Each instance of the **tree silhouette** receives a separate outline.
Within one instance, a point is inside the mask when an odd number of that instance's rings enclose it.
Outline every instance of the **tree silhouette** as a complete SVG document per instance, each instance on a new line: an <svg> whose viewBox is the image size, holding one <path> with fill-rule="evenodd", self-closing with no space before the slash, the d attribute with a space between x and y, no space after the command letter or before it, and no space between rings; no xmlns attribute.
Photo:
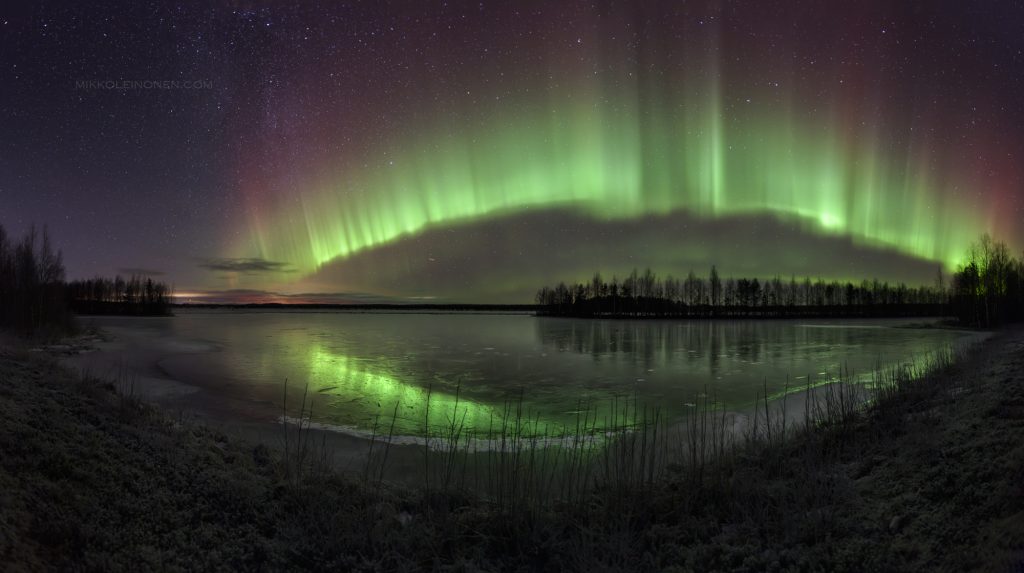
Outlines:
<svg viewBox="0 0 1024 573"><path fill-rule="evenodd" d="M587 282L539 289L535 298L540 314L575 316L634 317L710 317L714 316L799 317L820 316L839 317L955 315L964 323L984 326L1021 318L1024 305L1024 261L1011 257L1006 246L985 236L968 250L968 258L953 277L953 289L946 289L940 272L935 285L912 287L902 283L894 284L877 280L863 280L858 283L791 278L785 283L777 276L767 280L759 277L721 280L717 266L711 266L708 280L697 276L691 270L682 282L668 274L662 279L649 267L641 274L635 269L621 282L614 276L608 284L598 272Z"/></svg>
<svg viewBox="0 0 1024 573"><path fill-rule="evenodd" d="M711 299L710 303L712 307L718 307L721 303L721 282L715 265L712 265L710 273L710 289Z"/></svg>
<svg viewBox="0 0 1024 573"><path fill-rule="evenodd" d="M43 228L41 237L33 225L22 239L15 244L0 225L0 327L8 327L25 334L58 335L68 331L72 325L71 316L66 305L64 293L65 272L61 253L53 247L47 228Z"/></svg>

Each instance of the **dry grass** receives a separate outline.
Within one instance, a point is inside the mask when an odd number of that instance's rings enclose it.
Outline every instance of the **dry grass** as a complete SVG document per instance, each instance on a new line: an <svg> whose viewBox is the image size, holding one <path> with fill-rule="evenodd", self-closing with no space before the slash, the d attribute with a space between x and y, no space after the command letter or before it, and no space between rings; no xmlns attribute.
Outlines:
<svg viewBox="0 0 1024 573"><path fill-rule="evenodd" d="M649 571L744 570L845 571L971 568L971 562L1017 564L1012 554L985 549L991 560L971 549L983 538L1011 547L1024 539L998 524L1023 511L1013 476L1024 476L1024 410L1008 399L983 407L994 376L969 374L989 360L943 352L922 361L881 371L865 385L845 373L830 384L788 388L781 397L762 392L743 416L723 410L712 393L694 396L692 414L681 423L668 421L661 411L624 398L605 405L581 404L575 423L559 428L541 427L517 396L485 432L467 428L461 404L448 413L443 427L425 427L420 487L409 489L387 482L387 468L394 458L394 416L375 422L367 462L355 479L333 472L312 420L314 407L307 398L285 409L280 453L234 442L206 429L168 420L155 410L124 417L116 386L131 390L130 381L59 384L60 370L26 365L22 357L0 357L0 409L4 426L0 481L9 502L0 507L0 553L8 561L108 570L256 569L267 570L645 570ZM929 438L955 412L990 450L965 445L964 454L937 454ZM935 515L917 516L906 502L911 482ZM987 501L961 480L989 480L992 500ZM980 420L998 420L1006 439L986 435ZM947 504L939 493L948 481L964 492ZM1003 474L979 473L978 455L985 455ZM934 533L943 521L958 524L948 535ZM41 417L54 427L45 435L35 430ZM993 360L1009 364L1015 354L1005 351Z"/></svg>
<svg viewBox="0 0 1024 573"><path fill-rule="evenodd" d="M869 382L858 381L848 371L816 381L809 377L803 389L789 386L778 396L761 391L744 414L725 410L715 396L702 391L692 398L692 413L680 422L666 418L661 409L639 404L636 398L615 398L603 407L579 402L574 423L555 428L539 423L539 416L526 411L522 395L503 403L500 416L484 430L466 428L467 408L459 406L459 389L452 411L445 413L446 424L435 428L426 423L432 406L429 391L422 430L422 490L433 493L477 494L500 510L511 513L527 507L537 511L573 504L589 504L595 491L607 496L637 496L661 486L666 480L681 479L697 490L707 481L721 481L721 470L755 454L771 466L791 457L798 446L806 463L820 465L861 437L857 431L865 417L895 419L906 401L913 400L921 388L930 392L957 357L951 348L914 361L874 372ZM394 438L395 416L389 421L375 420L363 475L364 481L382 482L387 472L388 453ZM300 420L296 430L300 444L308 430ZM790 404L799 397L803 410L794 413Z"/></svg>

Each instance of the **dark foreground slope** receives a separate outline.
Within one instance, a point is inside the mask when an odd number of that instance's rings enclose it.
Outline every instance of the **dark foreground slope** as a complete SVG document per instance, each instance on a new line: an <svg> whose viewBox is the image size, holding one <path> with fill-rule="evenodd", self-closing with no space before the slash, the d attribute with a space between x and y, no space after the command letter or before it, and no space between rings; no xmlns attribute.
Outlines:
<svg viewBox="0 0 1024 573"><path fill-rule="evenodd" d="M328 473L287 480L276 449L232 441L206 428L182 423L118 393L110 382L79 379L42 354L0 347L0 568L6 571L47 569L123 571L168 570L604 570L867 571L948 570L1021 571L1024 558L1024 332L1004 332L929 381L890 396L821 443L808 445L809 435L735 455L706 470L698 482L687 472L643 492L597 492L582 503L511 513L467 496L442 496L373 485Z"/></svg>

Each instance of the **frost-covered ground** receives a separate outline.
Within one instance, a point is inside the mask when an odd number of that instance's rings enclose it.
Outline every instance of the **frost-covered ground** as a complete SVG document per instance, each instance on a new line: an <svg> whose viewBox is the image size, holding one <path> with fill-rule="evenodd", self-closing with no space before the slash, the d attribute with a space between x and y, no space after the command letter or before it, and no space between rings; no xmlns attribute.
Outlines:
<svg viewBox="0 0 1024 573"><path fill-rule="evenodd" d="M801 570L854 571L877 570L1020 571L1024 564L1024 330L1002 331L932 381L881 404L851 425L825 454L797 439L782 446L741 454L708 471L709 478L696 487L684 473L640 492L596 492L581 503L536 507L500 507L469 494L429 495L418 489L373 484L331 473L288 475L276 448L235 439L119 394L115 383L78 376L63 369L49 352L30 352L9 339L0 349L0 562L5 570L282 570Z"/></svg>

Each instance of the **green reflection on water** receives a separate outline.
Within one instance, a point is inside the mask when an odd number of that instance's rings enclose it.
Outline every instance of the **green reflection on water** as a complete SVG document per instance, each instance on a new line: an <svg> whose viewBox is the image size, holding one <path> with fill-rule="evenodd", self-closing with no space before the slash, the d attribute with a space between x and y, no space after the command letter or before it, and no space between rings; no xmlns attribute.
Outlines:
<svg viewBox="0 0 1024 573"><path fill-rule="evenodd" d="M449 439L452 431L459 433L460 440L498 439L502 436L561 438L584 428L590 433L634 423L636 416L635 405L625 400L604 400L582 404L573 412L544 412L544 405L525 401L518 395L506 397L503 401L491 404L468 398L462 391L423 386L403 380L401 376L377 365L367 368L367 361L329 350L319 343L309 347L308 361L311 384L310 391L320 396L328 396L327 421L382 435L393 431L395 435L423 435L428 428L432 437Z"/></svg>
<svg viewBox="0 0 1024 573"><path fill-rule="evenodd" d="M354 419L336 420L369 429L376 419L380 432L389 432L392 416L395 415L395 434L423 434L425 424L434 432L459 426L481 432L493 424L500 425L503 409L468 399L460 392L443 391L403 381L400 376L381 368L368 368L364 362L354 357L327 350L321 345L311 345L308 359L312 389L319 394L330 396L334 403L349 401L358 402Z"/></svg>

